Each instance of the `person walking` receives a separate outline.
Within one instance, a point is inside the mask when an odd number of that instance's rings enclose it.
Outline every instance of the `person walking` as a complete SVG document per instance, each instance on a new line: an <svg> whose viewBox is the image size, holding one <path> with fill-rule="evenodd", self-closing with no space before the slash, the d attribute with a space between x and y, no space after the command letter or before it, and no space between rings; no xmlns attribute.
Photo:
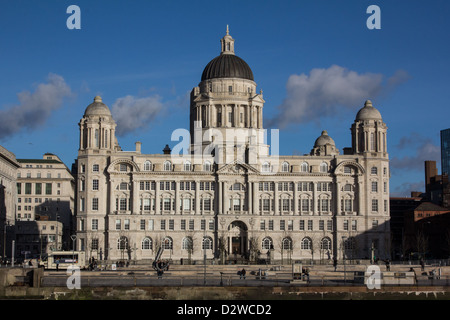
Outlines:
<svg viewBox="0 0 450 320"><path fill-rule="evenodd" d="M425 271L424 270L425 263L423 258L420 259L421 271Z"/></svg>
<svg viewBox="0 0 450 320"><path fill-rule="evenodd" d="M386 266L386 271L390 271L390 261L388 258L385 262Z"/></svg>
<svg viewBox="0 0 450 320"><path fill-rule="evenodd" d="M337 269L337 260L335 257L333 261L334 270L336 273Z"/></svg>
<svg viewBox="0 0 450 320"><path fill-rule="evenodd" d="M243 268L241 272L241 279L242 277L245 281L246 275L246 270Z"/></svg>

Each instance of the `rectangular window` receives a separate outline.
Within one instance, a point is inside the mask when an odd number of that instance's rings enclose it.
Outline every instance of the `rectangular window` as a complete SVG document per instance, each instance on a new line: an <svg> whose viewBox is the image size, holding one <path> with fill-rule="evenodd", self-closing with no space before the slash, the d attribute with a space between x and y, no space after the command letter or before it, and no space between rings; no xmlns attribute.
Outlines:
<svg viewBox="0 0 450 320"><path fill-rule="evenodd" d="M93 198L92 201L92 210L97 211L98 209L98 198Z"/></svg>
<svg viewBox="0 0 450 320"><path fill-rule="evenodd" d="M272 231L274 230L274 221L273 220L269 220L269 230Z"/></svg>
<svg viewBox="0 0 450 320"><path fill-rule="evenodd" d="M148 225L148 230L152 230L150 231L154 230L154 221L155 220L151 219L147 222L149 222Z"/></svg>
<svg viewBox="0 0 450 320"><path fill-rule="evenodd" d="M94 230L98 230L98 219L92 219L91 226L93 231Z"/></svg>
<svg viewBox="0 0 450 320"><path fill-rule="evenodd" d="M202 208L206 211L210 211L211 209L211 199L204 199L204 208Z"/></svg>
<svg viewBox="0 0 450 320"><path fill-rule="evenodd" d="M189 230L194 230L194 221L195 220L191 219L189 221Z"/></svg>
<svg viewBox="0 0 450 320"><path fill-rule="evenodd" d="M372 192L378 192L378 185L376 181L372 181L372 182L371 186L372 184L371 190L372 188Z"/></svg>
<svg viewBox="0 0 450 320"><path fill-rule="evenodd" d="M289 201L290 203L289 199L282 199L282 210L285 211L289 211Z"/></svg>
<svg viewBox="0 0 450 320"><path fill-rule="evenodd" d="M99 190L99 180L95 179L93 181L93 186L92 190L96 191Z"/></svg>
<svg viewBox="0 0 450 320"><path fill-rule="evenodd" d="M384 200L384 212L387 212L388 210L388 201L386 200Z"/></svg>
<svg viewBox="0 0 450 320"><path fill-rule="evenodd" d="M166 228L166 221L165 220L161 220L160 226L161 230L165 230Z"/></svg>
<svg viewBox="0 0 450 320"><path fill-rule="evenodd" d="M300 220L299 227L300 230L303 231L305 230L305 221L304 220Z"/></svg>
<svg viewBox="0 0 450 320"><path fill-rule="evenodd" d="M181 220L181 224L180 227L181 225L181 230L186 230L186 220L184 219Z"/></svg>
<svg viewBox="0 0 450 320"><path fill-rule="evenodd" d="M374 229L378 227L378 220L373 220L372 223L372 228L374 228Z"/></svg>
<svg viewBox="0 0 450 320"><path fill-rule="evenodd" d="M263 199L263 210L265 211L269 211L270 209L270 199Z"/></svg>
<svg viewBox="0 0 450 320"><path fill-rule="evenodd" d="M348 231L349 229L349 222L348 220L344 220L343 223L343 227L344 231Z"/></svg>
<svg viewBox="0 0 450 320"><path fill-rule="evenodd" d="M80 212L84 212L85 210L85 200L86 199L82 198L80 200Z"/></svg>
<svg viewBox="0 0 450 320"><path fill-rule="evenodd" d="M116 224L115 222L116 228L116 230L121 230L121 220L120 219L116 219Z"/></svg>
<svg viewBox="0 0 450 320"><path fill-rule="evenodd" d="M146 220L142 219L140 221L140 230L145 230L145 221Z"/></svg>
<svg viewBox="0 0 450 320"><path fill-rule="evenodd" d="M280 220L280 230L283 231L285 230L285 220Z"/></svg>
<svg viewBox="0 0 450 320"><path fill-rule="evenodd" d="M205 230L206 228L206 221L207 220L203 219L201 221L201 230Z"/></svg>
<svg viewBox="0 0 450 320"><path fill-rule="evenodd" d="M327 199L322 199L322 206L321 211L324 212L328 212L329 210L329 200Z"/></svg>
<svg viewBox="0 0 450 320"><path fill-rule="evenodd" d="M119 201L119 210L122 211L126 211L127 209L127 199L125 198L121 198Z"/></svg>
<svg viewBox="0 0 450 320"><path fill-rule="evenodd" d="M357 221L356 220L352 220L352 231L356 231L357 229Z"/></svg>
<svg viewBox="0 0 450 320"><path fill-rule="evenodd" d="M293 222L294 221L290 220L288 222L288 229L289 231L293 231Z"/></svg>
<svg viewBox="0 0 450 320"><path fill-rule="evenodd" d="M214 228L215 226L214 221L215 220L211 219L209 221L209 230L212 231L216 228Z"/></svg>
<svg viewBox="0 0 450 320"><path fill-rule="evenodd" d="M266 227L265 226L265 220L261 220L260 223L260 230L264 231Z"/></svg>
<svg viewBox="0 0 450 320"><path fill-rule="evenodd" d="M374 212L378 212L378 200L376 199L372 199L372 211Z"/></svg>
<svg viewBox="0 0 450 320"><path fill-rule="evenodd" d="M35 188L35 193L38 195L42 194L42 183L36 183Z"/></svg>
<svg viewBox="0 0 450 320"><path fill-rule="evenodd" d="M352 211L352 200L350 199L345 199L344 202L344 211L348 212Z"/></svg>
<svg viewBox="0 0 450 320"><path fill-rule="evenodd" d="M171 203L170 198L164 198L163 206L163 210L166 211L170 211L171 207Z"/></svg>
<svg viewBox="0 0 450 320"><path fill-rule="evenodd" d="M21 186L21 183L17 183L17 194L21 194L21 188L22 190Z"/></svg>
<svg viewBox="0 0 450 320"><path fill-rule="evenodd" d="M308 231L312 231L313 229L313 220L308 220Z"/></svg>
<svg viewBox="0 0 450 320"><path fill-rule="evenodd" d="M319 220L319 229L320 231L324 231L324 221L323 220Z"/></svg>
<svg viewBox="0 0 450 320"><path fill-rule="evenodd" d="M52 193L52 184L50 183L46 183L46 195L51 195Z"/></svg>
<svg viewBox="0 0 450 320"><path fill-rule="evenodd" d="M328 220L327 223L327 231L332 231L333 229L333 222L332 220Z"/></svg>
<svg viewBox="0 0 450 320"><path fill-rule="evenodd" d="M174 220L173 219L169 219L169 230L174 230Z"/></svg>
<svg viewBox="0 0 450 320"><path fill-rule="evenodd" d="M31 194L32 192L31 193L32 189L32 184L30 183L25 183L25 194Z"/></svg>
<svg viewBox="0 0 450 320"><path fill-rule="evenodd" d="M99 165L98 164L94 164L93 167L93 172L99 172Z"/></svg>
<svg viewBox="0 0 450 320"><path fill-rule="evenodd" d="M146 211L150 211L150 200L149 198L145 198L144 200L143 198L143 210Z"/></svg>
<svg viewBox="0 0 450 320"><path fill-rule="evenodd" d="M300 200L302 201L302 206L301 204L302 212L308 212L310 211L309 206L309 201L310 203L309 199L304 199Z"/></svg>

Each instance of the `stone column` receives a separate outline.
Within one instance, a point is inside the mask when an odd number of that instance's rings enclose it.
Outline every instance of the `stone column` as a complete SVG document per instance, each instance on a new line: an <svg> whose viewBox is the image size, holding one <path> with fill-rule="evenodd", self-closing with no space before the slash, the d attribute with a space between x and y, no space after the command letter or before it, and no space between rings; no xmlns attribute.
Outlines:
<svg viewBox="0 0 450 320"><path fill-rule="evenodd" d="M195 214L200 214L200 204L199 187L199 181L196 180L195 183Z"/></svg>
<svg viewBox="0 0 450 320"><path fill-rule="evenodd" d="M278 187L278 182L274 182L274 213L276 216L279 212L279 204Z"/></svg>
<svg viewBox="0 0 450 320"><path fill-rule="evenodd" d="M295 215L298 214L298 207L297 190L297 183L293 182L292 181L293 185L293 192L294 210L293 214Z"/></svg>
<svg viewBox="0 0 450 320"><path fill-rule="evenodd" d="M155 181L155 212L156 214L160 214L160 198L159 194L160 186L160 181Z"/></svg>

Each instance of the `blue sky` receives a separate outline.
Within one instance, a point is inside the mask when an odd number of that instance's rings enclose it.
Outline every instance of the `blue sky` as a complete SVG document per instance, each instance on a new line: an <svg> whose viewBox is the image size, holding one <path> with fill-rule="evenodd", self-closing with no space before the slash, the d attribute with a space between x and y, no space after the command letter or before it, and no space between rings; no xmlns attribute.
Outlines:
<svg viewBox="0 0 450 320"><path fill-rule="evenodd" d="M280 129L280 155L309 153L322 130L327 130L340 150L351 145L350 128L357 112L369 98L380 112L388 128L388 149L391 160L391 194L408 196L411 190L424 190L424 160L437 160L440 173L439 131L450 127L448 105L450 94L448 76L450 72L450 45L448 39L450 32L450 2L443 0L419 1L404 0L388 1L363 0L281 1L112 1L21 1L3 0L0 4L0 144L16 154L16 158L41 158L44 152L56 153L70 167L77 155L79 139L78 124L87 106L98 94L123 124L119 141L123 150L135 150L134 142L142 141L142 153L161 153L165 144L176 145L170 139L172 131L178 128L189 128L189 93L200 81L201 73L208 62L220 53L220 38L224 36L227 23L235 42L235 52L252 67L258 88L263 90L265 100L264 117L266 125ZM69 15L65 10L73 3L81 8L81 30L69 30L66 25ZM381 30L368 30L366 20L371 16L365 12L369 5L378 5L381 10ZM136 123L136 129L126 126L127 121Z"/></svg>

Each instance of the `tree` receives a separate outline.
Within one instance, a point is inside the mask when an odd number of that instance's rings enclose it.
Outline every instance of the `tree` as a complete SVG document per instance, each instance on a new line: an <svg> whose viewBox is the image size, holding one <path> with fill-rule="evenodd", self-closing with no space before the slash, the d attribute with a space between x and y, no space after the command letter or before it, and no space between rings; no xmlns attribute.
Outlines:
<svg viewBox="0 0 450 320"><path fill-rule="evenodd" d="M415 236L416 246L418 252L421 257L425 254L428 248L428 238L426 234L424 232L422 228L419 228L416 232Z"/></svg>

